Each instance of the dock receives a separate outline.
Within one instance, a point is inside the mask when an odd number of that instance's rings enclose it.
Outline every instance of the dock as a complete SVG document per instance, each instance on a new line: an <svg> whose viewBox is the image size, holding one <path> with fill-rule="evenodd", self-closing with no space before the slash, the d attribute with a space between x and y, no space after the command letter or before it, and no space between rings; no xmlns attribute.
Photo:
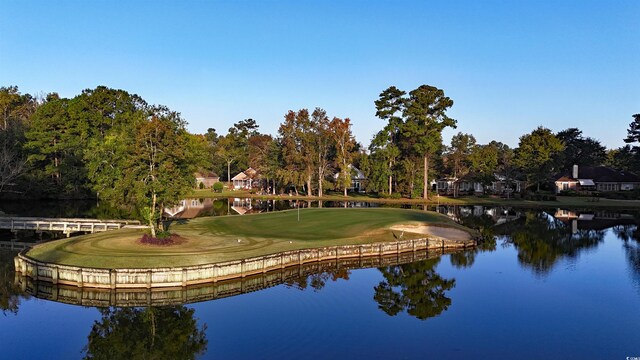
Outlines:
<svg viewBox="0 0 640 360"><path fill-rule="evenodd" d="M70 234L79 232L84 233L91 233L102 232L124 228L147 228L137 220L106 220L79 218L53 218L31 217L0 217L0 229L5 229L13 231L26 230L32 230L37 232L44 231L52 231L61 232L70 237Z"/></svg>

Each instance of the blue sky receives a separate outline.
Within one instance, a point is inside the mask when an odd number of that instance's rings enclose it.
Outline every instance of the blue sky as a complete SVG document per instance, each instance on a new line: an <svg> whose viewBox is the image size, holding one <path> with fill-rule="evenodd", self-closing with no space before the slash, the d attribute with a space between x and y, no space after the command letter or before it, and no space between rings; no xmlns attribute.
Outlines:
<svg viewBox="0 0 640 360"><path fill-rule="evenodd" d="M609 147L620 147L632 115L640 111L640 1L224 1L31 1L27 2L0 0L0 86L18 85L23 93L56 92L68 98L101 84L139 94L150 103L164 104L184 115L192 132L203 132L211 126L223 134L235 122L249 117L257 120L263 132L274 134L288 109L323 107L330 116L351 117L356 139L366 145L384 123L375 117L374 99L391 84L408 91L422 84L436 85L455 101L449 115L458 120L458 129L444 132L446 143L457 130L474 134L481 144L496 139L515 147L520 136L541 124L555 131L577 126Z"/></svg>

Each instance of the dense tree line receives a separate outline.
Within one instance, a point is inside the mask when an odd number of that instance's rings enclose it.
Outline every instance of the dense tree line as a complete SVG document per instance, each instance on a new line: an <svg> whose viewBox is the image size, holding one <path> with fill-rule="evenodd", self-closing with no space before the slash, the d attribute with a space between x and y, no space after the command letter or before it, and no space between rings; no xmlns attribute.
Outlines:
<svg viewBox="0 0 640 360"><path fill-rule="evenodd" d="M317 107L311 114L308 109L287 112L278 130L277 137L260 133L256 122L252 119L242 120L229 129L226 135L218 135L215 129L210 128L205 136L209 142L212 167L224 180L229 181L237 173L251 167L258 171L265 180L265 187L275 193L289 189L297 194L303 192L308 195L322 196L327 187L339 189L345 192L351 183L351 166L357 155L358 147L352 134L350 120L336 117L330 119L325 110ZM339 173L337 182L332 176Z"/></svg>
<svg viewBox="0 0 640 360"><path fill-rule="evenodd" d="M16 87L0 88L0 109L3 113L0 158L7 159L1 167L19 169L17 176L8 176L3 172L3 191L31 197L80 198L97 195L100 199L141 215L155 229L159 222L160 209L165 205L170 205L184 197L193 185L193 174L199 167L206 166L206 142L203 136L189 134L186 130L186 123L179 114L163 106L149 105L139 96L101 86L84 91L72 99L63 98L53 92L42 99L21 95Z"/></svg>
<svg viewBox="0 0 640 360"><path fill-rule="evenodd" d="M347 193L355 166L366 174L365 190L387 196L428 197L434 180L440 178L467 179L487 186L498 178L508 184L522 179L530 189L537 190L545 186L551 175L570 169L573 164L584 166L607 165L618 169L635 172L640 170L640 115L634 115L625 141L630 145L608 151L597 139L584 136L579 129L571 128L555 133L541 126L521 136L517 148L512 148L498 141L479 145L473 135L459 132L446 145L442 137L444 128L456 128L457 121L446 114L454 103L443 90L427 84L407 92L392 86L382 91L374 103L377 117L383 121L382 127L366 149L353 138L350 118L330 117L323 108L291 110L285 113L277 134L262 134L254 118L237 121L223 136L212 127L203 135L187 133L185 120L178 113L163 106L151 105L135 94L100 86L68 99L53 93L43 96L22 95L15 86L0 88L0 191L5 196L81 198L92 196L136 210L151 222L158 218L158 209L183 197L194 184L193 172L214 170L224 182L249 167L256 169L264 180L264 191L303 193L310 196L323 196L328 189Z"/></svg>

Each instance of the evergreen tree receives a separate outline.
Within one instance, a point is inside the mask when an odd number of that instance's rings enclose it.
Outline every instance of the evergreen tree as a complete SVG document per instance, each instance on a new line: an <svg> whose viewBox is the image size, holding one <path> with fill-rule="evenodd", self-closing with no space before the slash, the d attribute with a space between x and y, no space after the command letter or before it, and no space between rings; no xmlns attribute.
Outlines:
<svg viewBox="0 0 640 360"><path fill-rule="evenodd" d="M456 128L456 120L450 118L446 115L446 111L453 105L453 101L449 98L445 96L444 91L435 87L427 85L422 85L409 93L409 97L404 114L406 120L403 126L402 133L404 139L408 140L408 143L412 145L412 151L421 158L423 171L423 198L428 200L428 182L429 160L434 154L442 149L442 131L447 127Z"/></svg>

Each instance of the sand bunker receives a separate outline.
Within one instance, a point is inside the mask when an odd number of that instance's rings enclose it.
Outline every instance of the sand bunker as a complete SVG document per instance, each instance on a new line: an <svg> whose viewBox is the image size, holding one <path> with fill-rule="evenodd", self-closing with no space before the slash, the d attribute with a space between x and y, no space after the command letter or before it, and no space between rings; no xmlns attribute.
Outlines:
<svg viewBox="0 0 640 360"><path fill-rule="evenodd" d="M437 226L429 225L394 225L389 229L396 231L402 231L412 233L431 235L451 240L464 241L471 239L471 235L467 232L459 229L448 227Z"/></svg>

